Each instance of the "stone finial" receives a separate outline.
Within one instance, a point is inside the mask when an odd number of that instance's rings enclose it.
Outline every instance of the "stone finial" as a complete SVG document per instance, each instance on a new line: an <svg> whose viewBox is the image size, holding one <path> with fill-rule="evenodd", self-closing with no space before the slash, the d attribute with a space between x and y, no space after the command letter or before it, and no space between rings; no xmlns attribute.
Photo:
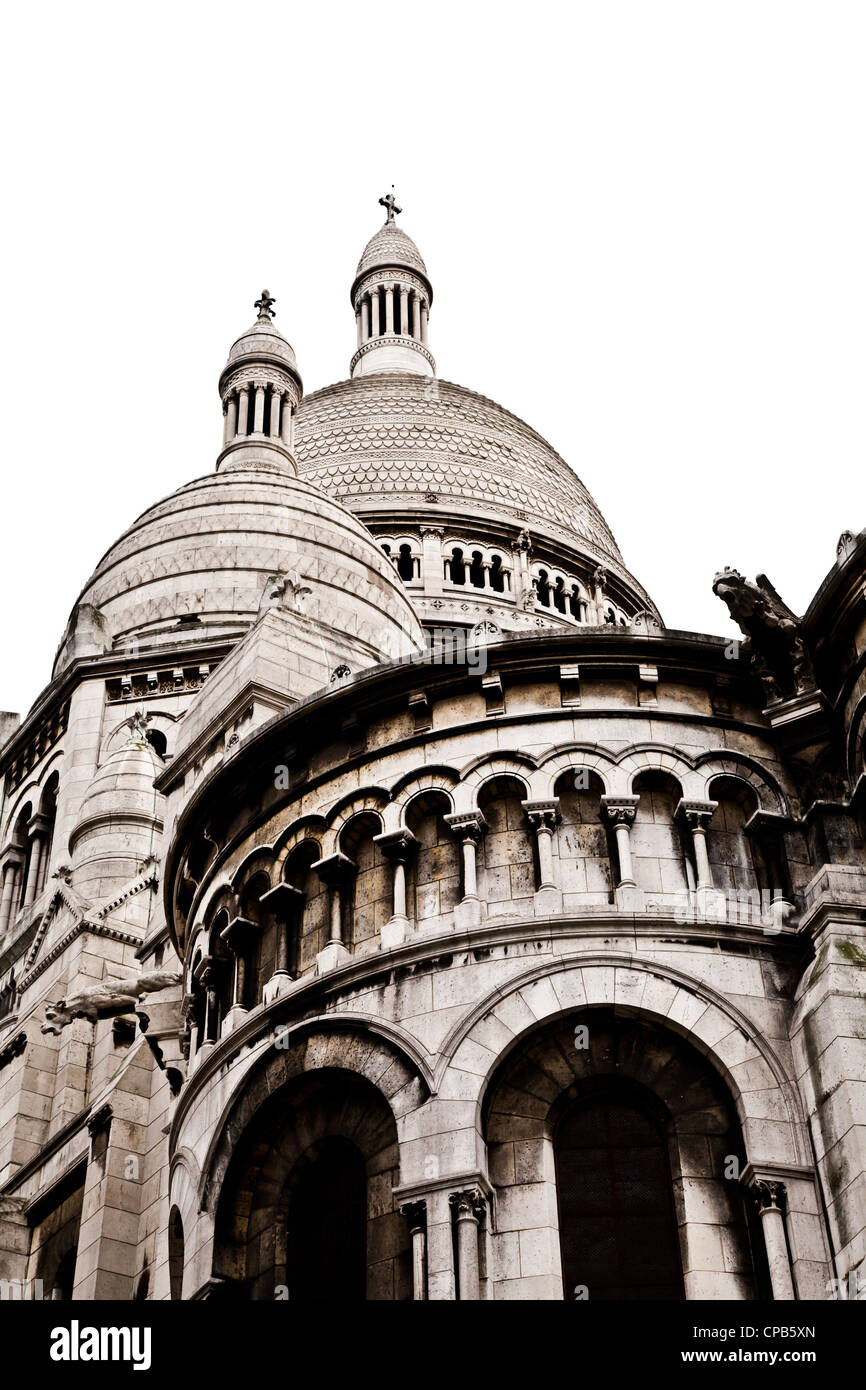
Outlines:
<svg viewBox="0 0 866 1390"><path fill-rule="evenodd" d="M400 214L403 210L397 204L394 192L394 187L392 184L391 191L387 194L379 199L379 205L385 207L387 212L386 223L393 223L395 214Z"/></svg>
<svg viewBox="0 0 866 1390"><path fill-rule="evenodd" d="M254 306L258 311L258 321L268 323L274 318L274 307L276 300L269 293L268 289L263 289L260 299L255 302Z"/></svg>

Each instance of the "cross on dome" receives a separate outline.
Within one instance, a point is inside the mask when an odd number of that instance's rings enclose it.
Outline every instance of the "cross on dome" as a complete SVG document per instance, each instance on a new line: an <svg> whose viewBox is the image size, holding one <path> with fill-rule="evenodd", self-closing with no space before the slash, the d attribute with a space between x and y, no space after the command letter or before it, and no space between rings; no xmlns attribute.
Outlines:
<svg viewBox="0 0 866 1390"><path fill-rule="evenodd" d="M269 293L268 289L262 289L261 298L255 301L254 307L258 310L258 321L263 322L270 322L274 316L274 311L273 307L276 301Z"/></svg>
<svg viewBox="0 0 866 1390"><path fill-rule="evenodd" d="M392 185L391 192L379 199L379 205L386 207L387 213L386 224L394 222L394 214L399 214L403 211L397 204L394 192L394 186Z"/></svg>

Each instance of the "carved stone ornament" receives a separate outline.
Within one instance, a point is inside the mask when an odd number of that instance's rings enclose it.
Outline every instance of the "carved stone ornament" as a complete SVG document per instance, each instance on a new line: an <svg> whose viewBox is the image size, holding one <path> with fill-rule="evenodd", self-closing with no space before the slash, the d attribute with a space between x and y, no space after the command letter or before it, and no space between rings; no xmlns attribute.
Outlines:
<svg viewBox="0 0 866 1390"><path fill-rule="evenodd" d="M259 608L259 616L272 607L281 607L291 611L304 613L308 596L312 593L312 589L297 572L293 570L269 576L266 582Z"/></svg>
<svg viewBox="0 0 866 1390"><path fill-rule="evenodd" d="M142 996L181 983L180 972L156 970L125 979L107 980L97 986L90 987L55 1002L48 1001L45 1005L45 1021L42 1025L42 1033L58 1034L76 1018L86 1018L93 1022L100 1018L131 1012Z"/></svg>
<svg viewBox="0 0 866 1390"><path fill-rule="evenodd" d="M713 591L724 602L743 633L749 640L753 668L763 681L769 703L791 698L815 688L815 679L811 659L802 636L799 619L784 602L765 575L758 575L754 584L736 570L726 569L713 577Z"/></svg>

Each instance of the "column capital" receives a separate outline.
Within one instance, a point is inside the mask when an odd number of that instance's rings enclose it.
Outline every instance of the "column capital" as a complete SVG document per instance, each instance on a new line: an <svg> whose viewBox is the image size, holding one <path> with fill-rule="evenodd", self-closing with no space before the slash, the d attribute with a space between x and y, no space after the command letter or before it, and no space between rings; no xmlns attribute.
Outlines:
<svg viewBox="0 0 866 1390"><path fill-rule="evenodd" d="M37 812L30 819L27 826L27 830L29 835L47 834L51 825L50 819L42 813Z"/></svg>
<svg viewBox="0 0 866 1390"><path fill-rule="evenodd" d="M474 1187L449 1193L449 1205L456 1214L458 1220L473 1220L480 1223L487 1210L487 1202L484 1194L480 1188Z"/></svg>
<svg viewBox="0 0 866 1390"><path fill-rule="evenodd" d="M220 933L220 937L235 952L242 950L248 945L251 938L262 931L262 925L239 915L232 918Z"/></svg>
<svg viewBox="0 0 866 1390"><path fill-rule="evenodd" d="M9 844L3 853L2 864L4 871L8 868L22 866L25 861L26 853L22 847L14 844Z"/></svg>
<svg viewBox="0 0 866 1390"><path fill-rule="evenodd" d="M539 800L525 800L520 802L532 827L535 831L548 829L552 831L561 818L559 807L559 797L554 797L549 799Z"/></svg>
<svg viewBox="0 0 866 1390"><path fill-rule="evenodd" d="M757 1179L752 1182L749 1190L762 1215L766 1212L772 1210L779 1211L783 1208L786 1190L784 1182L778 1181L772 1181L764 1179Z"/></svg>
<svg viewBox="0 0 866 1390"><path fill-rule="evenodd" d="M487 823L481 811L470 811L472 812L446 814L444 818L457 839L461 841L470 840L478 842L487 828Z"/></svg>
<svg viewBox="0 0 866 1390"><path fill-rule="evenodd" d="M402 1204L399 1209L406 1220L411 1234L425 1229L427 1220L427 1203L423 1200L414 1200Z"/></svg>
<svg viewBox="0 0 866 1390"><path fill-rule="evenodd" d="M285 882L281 882L260 897L260 902L267 912L272 913L279 917L290 916L293 910L304 904L304 892Z"/></svg>
<svg viewBox="0 0 866 1390"><path fill-rule="evenodd" d="M681 798L675 809L675 818L682 818L691 830L706 830L713 815L719 803L715 801L700 801Z"/></svg>
<svg viewBox="0 0 866 1390"><path fill-rule="evenodd" d="M622 824L629 825L634 822L637 805L640 799L638 795L625 795L621 796L603 795L600 799L603 808L610 821L614 824Z"/></svg>
<svg viewBox="0 0 866 1390"><path fill-rule="evenodd" d="M342 853L338 852L312 863L311 867L328 887L339 888L349 881L357 868L355 861Z"/></svg>
<svg viewBox="0 0 866 1390"><path fill-rule="evenodd" d="M387 832L374 836L373 840L389 862L405 864L417 845L416 838L409 828L404 827L392 832Z"/></svg>

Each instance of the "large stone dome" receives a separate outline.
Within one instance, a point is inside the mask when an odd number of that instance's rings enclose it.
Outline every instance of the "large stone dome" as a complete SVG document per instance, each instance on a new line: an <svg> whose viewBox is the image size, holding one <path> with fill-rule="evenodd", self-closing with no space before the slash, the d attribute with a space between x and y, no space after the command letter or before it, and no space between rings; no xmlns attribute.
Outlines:
<svg viewBox="0 0 866 1390"><path fill-rule="evenodd" d="M303 399L297 416L296 451L301 474L363 516L372 511L410 506L501 519L546 533L625 573L619 549L595 502L576 474L541 436L501 406L459 385L405 373L381 373L335 384Z"/></svg>
<svg viewBox="0 0 866 1390"><path fill-rule="evenodd" d="M76 604L55 665L55 674L69 663L77 613L98 611L104 642L116 651L175 646L184 633L194 639L241 635L255 620L261 608L266 581L271 576L294 572L309 590L305 604L306 614L358 639L369 647L371 661L393 658L417 641L421 629L398 576L365 527L337 502L323 495L312 483L277 470L243 468L211 474L191 482L144 512L103 557Z"/></svg>

